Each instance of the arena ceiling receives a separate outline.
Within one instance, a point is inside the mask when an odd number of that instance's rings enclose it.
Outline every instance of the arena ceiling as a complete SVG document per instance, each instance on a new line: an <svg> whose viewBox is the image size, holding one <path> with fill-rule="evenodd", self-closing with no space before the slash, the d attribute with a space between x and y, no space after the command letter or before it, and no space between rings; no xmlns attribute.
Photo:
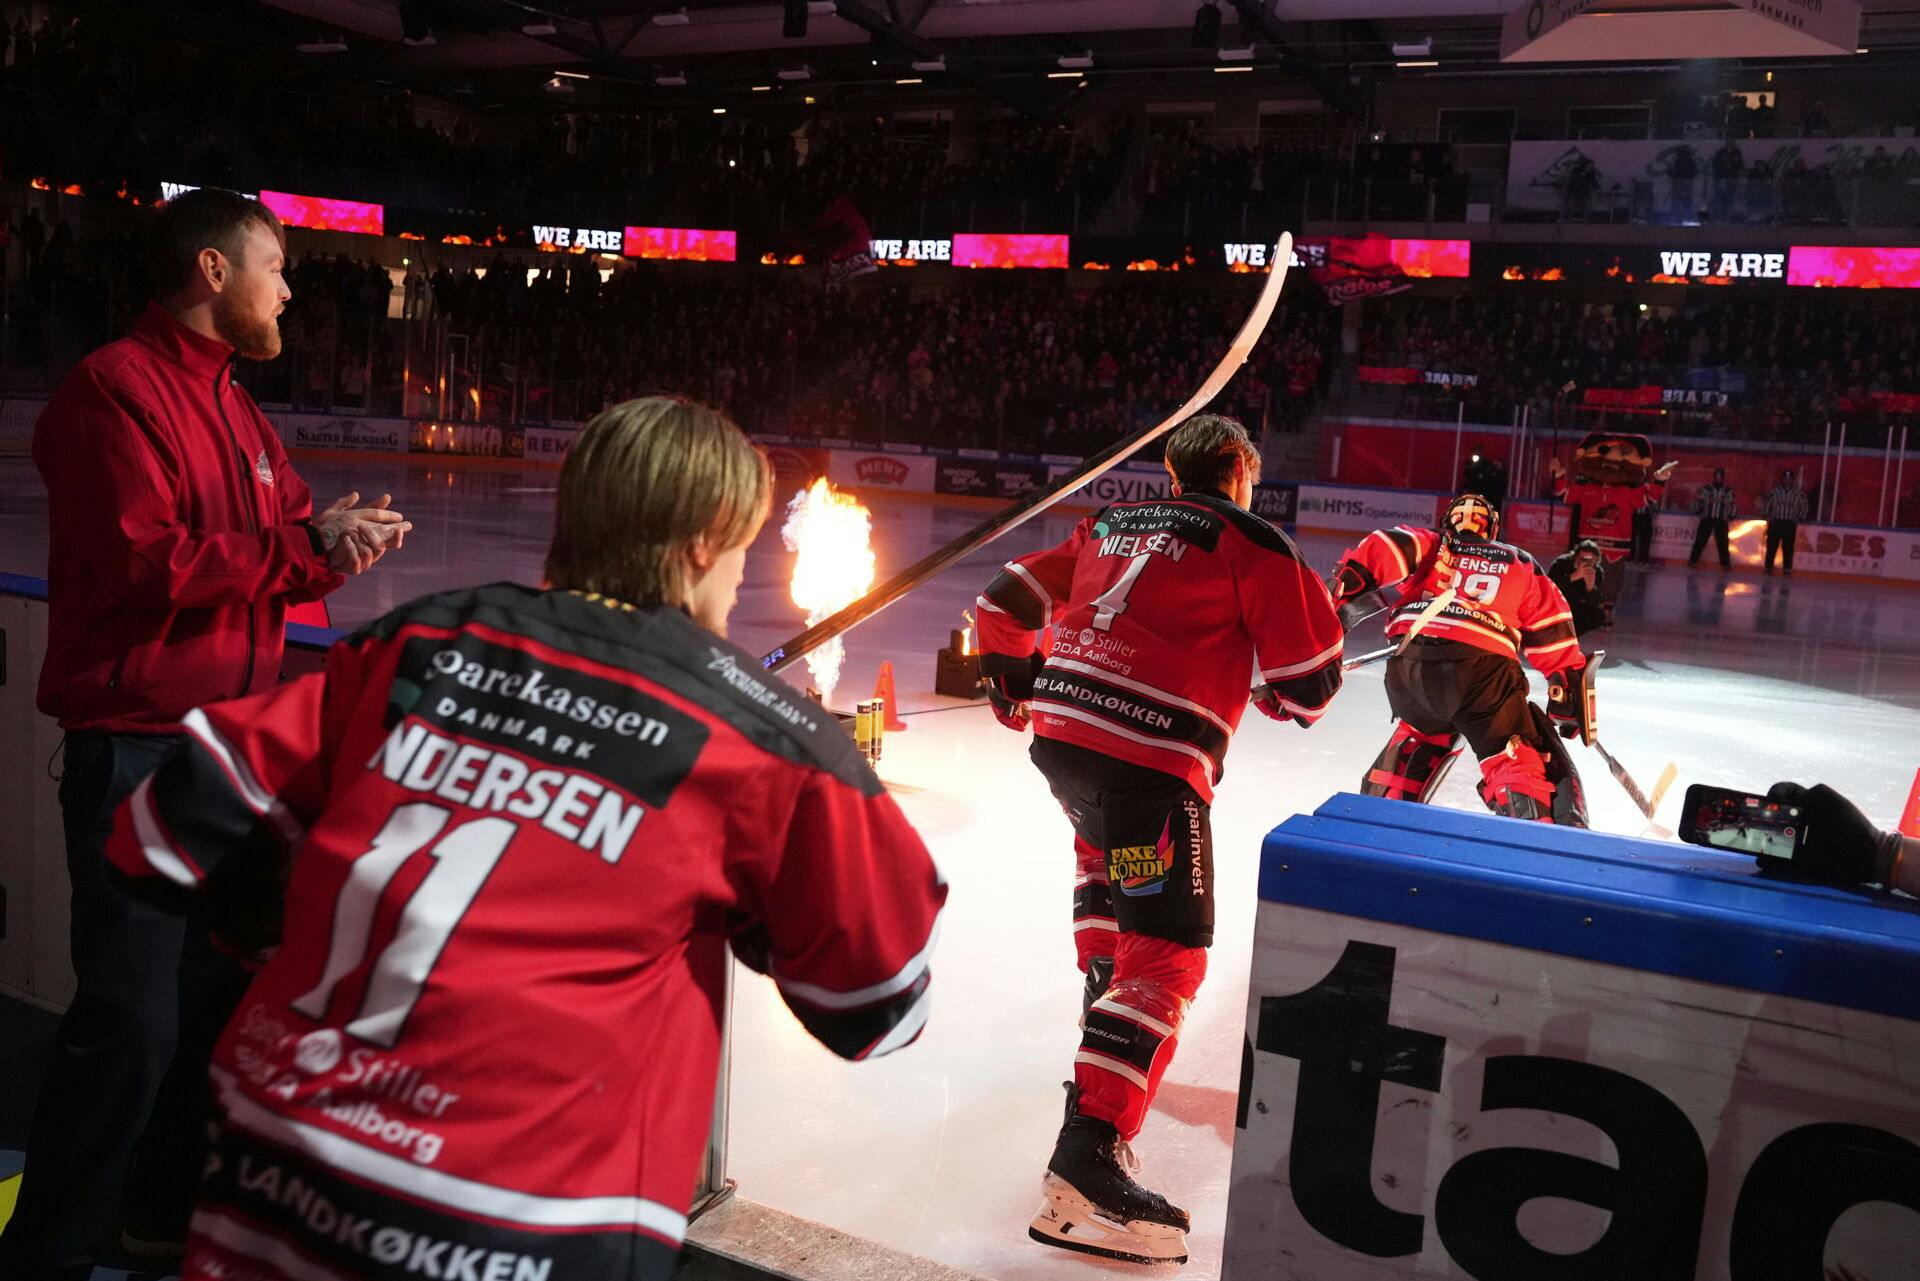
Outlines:
<svg viewBox="0 0 1920 1281"><path fill-rule="evenodd" d="M210 31L295 65L480 102L547 101L581 107L784 102L803 93L891 107L988 99L1036 115L1055 114L1090 83L1157 91L1210 78L1220 66L1248 66L1269 96L1315 97L1338 109L1356 111L1368 83L1396 75L1539 74L1498 63L1500 21L1514 0L811 0L799 0L807 33L786 35L787 4L762 0L179 0L167 5L129 7L89 0L96 8L140 12L148 25L204 44ZM1865 0L1864 41L1878 58L1920 58L1920 0ZM1196 12L1208 4L1219 10L1218 35L1197 41Z"/></svg>

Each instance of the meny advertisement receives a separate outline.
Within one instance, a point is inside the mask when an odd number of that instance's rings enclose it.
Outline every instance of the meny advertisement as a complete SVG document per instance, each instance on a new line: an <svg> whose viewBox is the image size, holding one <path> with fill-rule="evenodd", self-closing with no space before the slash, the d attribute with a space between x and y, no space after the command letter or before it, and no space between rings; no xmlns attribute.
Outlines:
<svg viewBox="0 0 1920 1281"><path fill-rule="evenodd" d="M936 460L932 456L876 451L834 450L830 455L827 474L831 482L842 487L893 490L920 493L932 492L934 488Z"/></svg>

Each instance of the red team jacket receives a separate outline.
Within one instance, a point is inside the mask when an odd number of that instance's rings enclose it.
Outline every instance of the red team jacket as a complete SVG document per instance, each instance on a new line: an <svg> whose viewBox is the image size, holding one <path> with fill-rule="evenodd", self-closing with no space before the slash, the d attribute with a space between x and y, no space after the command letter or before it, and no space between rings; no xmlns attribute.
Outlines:
<svg viewBox="0 0 1920 1281"><path fill-rule="evenodd" d="M312 511L311 493L292 469L276 434L245 390L231 384L233 348L188 330L158 306L150 306L130 335L90 354L64 380L36 424L32 454L50 492L49 644L39 683L38 706L68 730L168 732L196 705L271 688L279 679L287 605L326 594L344 581L313 548L305 524Z"/></svg>
<svg viewBox="0 0 1920 1281"><path fill-rule="evenodd" d="M832 717L763 673L755 659L670 609L634 610L603 599L499 584L415 601L330 650L325 669L271 692L190 712L183 746L120 809L108 850L115 867L163 893L202 888L216 933L258 933L245 905L272 900L290 848L283 937L217 1047L212 1070L225 1123L195 1217L184 1277L625 1281L670 1275L712 1116L729 932L744 960L769 970L800 1022L838 1054L858 1060L914 1041L927 1017L930 954L946 889L921 842Z"/></svg>
<svg viewBox="0 0 1920 1281"><path fill-rule="evenodd" d="M1455 601L1424 626L1420 636L1457 641L1494 653L1525 658L1544 674L1585 666L1565 597L1531 555L1516 547L1493 541L1461 544L1451 551L1435 530L1404 526L1373 532L1343 559L1360 570L1367 590L1381 587L1397 607L1385 631L1389 639L1405 634L1426 604L1450 584L1459 590Z"/></svg>
<svg viewBox="0 0 1920 1281"><path fill-rule="evenodd" d="M1341 684L1342 629L1326 590L1282 532L1218 494L1190 494L1175 498L1112 505L1081 521L1065 543L1009 562L978 600L981 651L1019 658L1035 653L1038 632L1052 625L1055 639L1031 701L1035 733L1183 778L1205 799L1221 778L1228 742L1247 706L1251 683L1271 683L1283 709L1309 724L1320 716Z"/></svg>

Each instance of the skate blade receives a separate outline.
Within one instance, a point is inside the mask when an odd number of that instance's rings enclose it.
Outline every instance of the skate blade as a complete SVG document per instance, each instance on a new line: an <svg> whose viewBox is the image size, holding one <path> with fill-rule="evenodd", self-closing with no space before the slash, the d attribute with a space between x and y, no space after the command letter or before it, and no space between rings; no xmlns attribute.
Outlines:
<svg viewBox="0 0 1920 1281"><path fill-rule="evenodd" d="M1186 1234L1173 1226L1135 1221L1121 1224L1100 1214L1093 1205L1064 1182L1049 1174L1042 1183L1046 1201L1028 1229L1030 1238L1044 1244L1134 1265L1176 1267L1188 1260Z"/></svg>

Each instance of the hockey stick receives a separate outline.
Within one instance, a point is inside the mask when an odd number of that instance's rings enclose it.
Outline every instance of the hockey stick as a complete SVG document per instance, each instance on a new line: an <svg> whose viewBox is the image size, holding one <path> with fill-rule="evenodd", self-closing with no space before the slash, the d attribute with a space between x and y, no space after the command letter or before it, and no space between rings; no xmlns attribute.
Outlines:
<svg viewBox="0 0 1920 1281"><path fill-rule="evenodd" d="M1408 631L1395 644L1343 662L1342 671L1352 671L1380 660L1393 657L1403 652L1431 620L1453 603L1457 596L1457 589L1449 587L1436 596L1414 620Z"/></svg>
<svg viewBox="0 0 1920 1281"><path fill-rule="evenodd" d="M1588 744L1600 755L1610 771L1646 819L1653 821L1656 804L1649 799L1626 769L1599 741L1596 734ZM1590 666L1596 673L1603 663L1607 650L1595 650L1589 661ZM1662 775L1660 794L1672 783L1671 775L1677 773L1676 767L1670 763ZM1594 678L1588 676L1589 683Z"/></svg>
<svg viewBox="0 0 1920 1281"><path fill-rule="evenodd" d="M1624 767L1596 738L1590 746L1600 755L1612 774L1647 819L1652 820L1654 813L1654 809L1643 792Z"/></svg>
<svg viewBox="0 0 1920 1281"><path fill-rule="evenodd" d="M1235 375L1261 337L1271 317L1292 258L1292 235L1283 232L1270 260L1274 264L1262 292L1222 360L1188 401L1163 421L1090 457L1072 472L987 519L855 601L763 656L763 667L776 672L876 614L929 579L1014 528L1047 509L1167 433L1212 401Z"/></svg>

